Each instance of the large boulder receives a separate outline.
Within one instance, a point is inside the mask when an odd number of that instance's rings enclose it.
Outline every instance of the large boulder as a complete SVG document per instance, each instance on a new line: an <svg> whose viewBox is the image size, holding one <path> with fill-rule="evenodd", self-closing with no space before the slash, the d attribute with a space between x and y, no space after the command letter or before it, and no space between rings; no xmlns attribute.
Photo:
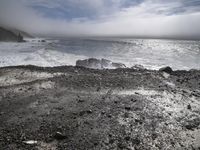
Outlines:
<svg viewBox="0 0 200 150"><path fill-rule="evenodd" d="M159 71L161 72L165 72L169 74L171 74L173 71L171 67L167 66L167 67L160 68Z"/></svg>
<svg viewBox="0 0 200 150"><path fill-rule="evenodd" d="M76 61L76 66L80 66L88 68L94 68L101 69L101 60L100 60L93 58L89 58L91 59L80 60Z"/></svg>
<svg viewBox="0 0 200 150"><path fill-rule="evenodd" d="M111 69L122 68L126 68L126 66L124 64L120 63L116 63L106 59L100 59L92 58L88 58L90 59L80 60L76 61L76 66L79 66L87 68L98 69L104 69L108 68Z"/></svg>

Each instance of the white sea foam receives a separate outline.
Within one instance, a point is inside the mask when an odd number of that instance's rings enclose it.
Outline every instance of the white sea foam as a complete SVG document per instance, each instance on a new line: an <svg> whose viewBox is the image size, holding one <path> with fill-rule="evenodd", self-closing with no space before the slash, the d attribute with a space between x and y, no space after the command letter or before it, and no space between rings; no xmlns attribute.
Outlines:
<svg viewBox="0 0 200 150"><path fill-rule="evenodd" d="M35 40L31 41L24 43L16 43L0 42L0 67L9 66L24 65L28 65L47 66L52 66L71 65L75 65L77 59L85 59L88 57L78 55L65 53L58 51L45 48L48 43L40 43Z"/></svg>

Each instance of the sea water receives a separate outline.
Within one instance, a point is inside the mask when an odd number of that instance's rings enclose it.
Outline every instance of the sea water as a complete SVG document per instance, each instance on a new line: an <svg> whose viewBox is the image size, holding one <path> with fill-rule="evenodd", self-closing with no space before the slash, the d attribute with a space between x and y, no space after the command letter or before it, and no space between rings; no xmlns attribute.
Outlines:
<svg viewBox="0 0 200 150"><path fill-rule="evenodd" d="M136 65L142 65L146 68L151 69L158 69L164 66L171 66L175 70L179 70L200 69L200 41L184 40L175 40L153 39L146 39L124 38L63 38L61 39L47 39L46 42L38 42L41 40L35 39L30 39L24 43L14 43L0 42L0 67L14 65L29 65L27 64L42 66L52 66L71 65L75 65L76 60L80 59L95 58L104 58L116 62L124 63L128 67Z"/></svg>

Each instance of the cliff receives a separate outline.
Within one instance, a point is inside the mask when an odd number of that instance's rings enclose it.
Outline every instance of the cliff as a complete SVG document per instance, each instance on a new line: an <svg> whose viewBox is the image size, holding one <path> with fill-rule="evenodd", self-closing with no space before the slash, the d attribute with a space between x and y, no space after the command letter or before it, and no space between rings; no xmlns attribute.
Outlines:
<svg viewBox="0 0 200 150"><path fill-rule="evenodd" d="M32 38L34 37L29 34L23 31L22 31L15 29L6 29L2 27L0 27L0 41L11 42L24 42L24 38L23 40L24 37L28 38Z"/></svg>
<svg viewBox="0 0 200 150"><path fill-rule="evenodd" d="M1 27L0 28L0 41L17 41L18 40L18 36L14 33L8 30Z"/></svg>

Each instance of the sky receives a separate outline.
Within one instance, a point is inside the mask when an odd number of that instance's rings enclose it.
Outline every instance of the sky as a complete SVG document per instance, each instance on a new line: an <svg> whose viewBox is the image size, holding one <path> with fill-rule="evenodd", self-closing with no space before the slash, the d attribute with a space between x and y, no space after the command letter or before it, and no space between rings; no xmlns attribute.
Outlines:
<svg viewBox="0 0 200 150"><path fill-rule="evenodd" d="M0 25L7 27L20 29L35 35L52 36L122 36L145 37L156 37L196 39L200 39L200 0L0 0Z"/></svg>

